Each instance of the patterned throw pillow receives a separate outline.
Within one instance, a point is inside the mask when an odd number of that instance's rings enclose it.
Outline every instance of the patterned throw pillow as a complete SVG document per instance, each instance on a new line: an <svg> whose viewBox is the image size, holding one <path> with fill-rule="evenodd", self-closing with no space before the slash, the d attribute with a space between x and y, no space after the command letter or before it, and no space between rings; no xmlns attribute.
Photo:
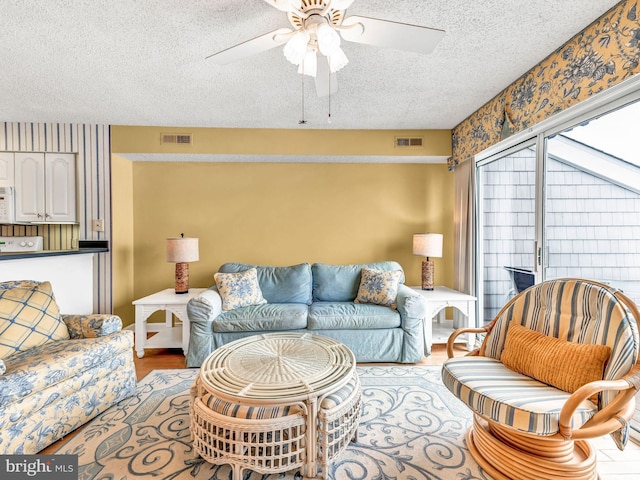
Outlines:
<svg viewBox="0 0 640 480"><path fill-rule="evenodd" d="M0 290L7 290L15 288L35 288L43 282L32 280L18 280L16 281L10 281L0 282Z"/></svg>
<svg viewBox="0 0 640 480"><path fill-rule="evenodd" d="M354 303L364 303L381 305L396 309L396 298L400 282L404 273L400 270L388 271L380 271L371 269L363 268L357 296Z"/></svg>
<svg viewBox="0 0 640 480"><path fill-rule="evenodd" d="M251 268L240 273L215 273L214 277L218 291L222 299L222 309L226 311L253 305L258 305L267 303L262 294L257 278L257 268Z"/></svg>
<svg viewBox="0 0 640 480"><path fill-rule="evenodd" d="M42 283L6 289L0 289L0 359L6 358L16 353L27 350L52 341L69 339L69 334L66 326L62 320L49 282Z"/></svg>

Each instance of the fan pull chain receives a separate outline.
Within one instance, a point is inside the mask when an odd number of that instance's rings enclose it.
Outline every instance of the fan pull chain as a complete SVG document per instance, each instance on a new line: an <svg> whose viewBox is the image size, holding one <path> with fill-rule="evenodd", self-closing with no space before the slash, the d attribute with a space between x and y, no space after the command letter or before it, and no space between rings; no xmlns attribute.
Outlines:
<svg viewBox="0 0 640 480"><path fill-rule="evenodd" d="M331 114L331 72L329 69L328 74L328 85L329 89L328 102L328 118L327 120L330 125L332 123Z"/></svg>
<svg viewBox="0 0 640 480"><path fill-rule="evenodd" d="M301 79L301 88L302 96L301 100L302 112L301 118L298 122L299 125L303 125L307 123L305 119L305 114L304 93L304 75L300 75Z"/></svg>

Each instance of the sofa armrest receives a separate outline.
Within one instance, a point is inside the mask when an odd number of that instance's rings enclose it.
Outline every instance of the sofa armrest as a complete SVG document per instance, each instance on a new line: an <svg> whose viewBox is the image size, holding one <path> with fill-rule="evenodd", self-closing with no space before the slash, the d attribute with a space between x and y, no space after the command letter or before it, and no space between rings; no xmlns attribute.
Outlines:
<svg viewBox="0 0 640 480"><path fill-rule="evenodd" d="M78 315L61 314L61 318L65 323L68 329L69 333L71 339L90 338L102 337L121 330L122 328L122 321L119 316L111 314L100 314Z"/></svg>
<svg viewBox="0 0 640 480"><path fill-rule="evenodd" d="M202 292L197 296L191 299L187 305L187 314L191 323L201 323L210 324L222 311L222 300L220 295L216 289L211 288Z"/></svg>
<svg viewBox="0 0 640 480"><path fill-rule="evenodd" d="M422 296L412 289L403 284L399 286L396 301L398 311L401 317L402 327L404 330L417 328L422 329L422 323L426 313L426 305Z"/></svg>
<svg viewBox="0 0 640 480"><path fill-rule="evenodd" d="M186 359L188 367L199 367L213 349L213 321L222 311L222 301L218 291L214 288L210 288L190 300L187 304L187 312L190 323L190 329L189 348Z"/></svg>
<svg viewBox="0 0 640 480"><path fill-rule="evenodd" d="M401 327L404 331L404 335L402 359L402 363L417 362L422 358L425 350L424 329L424 318L426 314L426 303L420 294L403 284L399 286L396 301L397 309L400 315L401 321Z"/></svg>

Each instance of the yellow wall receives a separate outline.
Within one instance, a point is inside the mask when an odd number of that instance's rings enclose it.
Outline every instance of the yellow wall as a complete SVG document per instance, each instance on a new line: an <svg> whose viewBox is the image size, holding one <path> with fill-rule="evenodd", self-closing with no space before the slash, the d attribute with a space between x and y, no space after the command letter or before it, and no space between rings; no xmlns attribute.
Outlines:
<svg viewBox="0 0 640 480"><path fill-rule="evenodd" d="M125 324L133 323L135 319L133 307L131 303L134 298L134 265L133 261L134 243L133 178L133 167L132 162L118 155L112 154L112 183L113 187L112 204L112 255L113 285L112 289L113 301L113 313L120 316Z"/></svg>
<svg viewBox="0 0 640 480"><path fill-rule="evenodd" d="M127 153L194 154L300 155L345 155L366 157L386 156L447 157L451 155L451 132L447 130L295 130L112 126L111 132L114 232L114 310L123 317L125 324L133 323L131 301L174 285L174 266L165 260L165 238L182 234L200 238L200 261L190 264L191 287L211 286L215 272L222 263L232 261L271 265L288 265L305 262L360 263L392 259L400 262L405 270L408 284L420 285L421 258L412 255L412 233L438 231L445 235L444 258L435 260L436 283L453 286L453 176L444 164L414 164L410 158L406 164L365 163L280 163L132 162L126 159ZM192 133L193 145L160 144L160 133ZM423 137L423 147L395 148L395 137ZM154 315L151 320L162 320L162 314Z"/></svg>
<svg viewBox="0 0 640 480"><path fill-rule="evenodd" d="M173 286L174 266L165 262L165 238L181 234L200 238L200 261L190 264L190 286L210 286L213 282L213 274L222 263L229 261L274 265L287 265L305 262L354 263L393 259L401 263L406 272L408 284L420 284L421 258L412 255L412 234L418 232L442 232L445 236L444 258L436 260L436 283L453 286L453 176L444 164L333 164L133 162L133 187L135 297ZM114 198L120 193L114 179Z"/></svg>

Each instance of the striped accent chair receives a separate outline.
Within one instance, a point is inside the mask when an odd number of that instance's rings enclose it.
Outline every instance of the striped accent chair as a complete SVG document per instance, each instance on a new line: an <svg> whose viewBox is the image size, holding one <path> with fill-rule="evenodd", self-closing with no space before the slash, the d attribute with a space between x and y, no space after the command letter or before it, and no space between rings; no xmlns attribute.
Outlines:
<svg viewBox="0 0 640 480"><path fill-rule="evenodd" d="M474 421L467 434L467 444L473 456L487 473L497 480L513 479L524 480L597 479L596 456L587 439L611 434L619 449L623 449L628 440L629 422L635 408L635 396L640 386L638 323L640 316L637 306L624 294L600 283L578 279L559 279L534 285L510 300L487 327L456 330L449 339L447 347L449 359L443 364L442 377L447 388L474 412ZM466 332L486 335L480 347L466 356L457 358L452 354L455 337ZM593 350L606 351L606 357L592 368ZM516 333L523 330L536 338L528 342L517 342ZM578 350L589 352L580 361L574 354ZM576 379L575 389L564 386ZM513 357L518 359L519 365L514 368ZM588 377L584 377L586 368L591 370Z"/></svg>

